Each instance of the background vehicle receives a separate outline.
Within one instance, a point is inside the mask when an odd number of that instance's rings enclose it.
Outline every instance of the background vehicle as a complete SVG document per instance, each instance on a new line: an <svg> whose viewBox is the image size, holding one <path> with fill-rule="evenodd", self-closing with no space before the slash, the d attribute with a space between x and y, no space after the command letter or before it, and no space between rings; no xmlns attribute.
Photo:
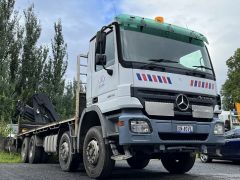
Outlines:
<svg viewBox="0 0 240 180"><path fill-rule="evenodd" d="M18 128L18 124L8 124L7 127L10 131L9 135L7 137L16 139L17 137L18 132L19 132Z"/></svg>
<svg viewBox="0 0 240 180"><path fill-rule="evenodd" d="M126 160L132 168L141 169L147 166L151 159L161 159L163 166L171 173L185 173L193 167L195 160L195 152L201 150L207 151L207 145L216 145L224 143L224 124L218 118L220 103L216 88L216 78L206 46L207 40L205 36L194 31L162 22L164 18L158 17L154 20L128 15L118 15L113 23L104 27L91 39L88 55L78 55L78 72L77 79L80 83L80 76L87 75L86 93L79 93L79 82L77 91L76 106L76 114L74 118L61 121L48 97L43 94L35 94L27 105L19 103L18 110L23 119L19 123L20 130L18 144L21 149L22 158L24 162L35 163L44 162L44 158L50 154L58 154L61 168L65 171L75 170L82 162L88 175L93 178L104 178L109 176L117 160ZM87 58L87 74L80 73L80 57Z"/></svg>
<svg viewBox="0 0 240 180"><path fill-rule="evenodd" d="M18 131L18 124L6 124L8 125L2 127L4 127L4 135L3 138L1 134L0 133L1 138L0 136L0 150L2 151L17 152L16 144Z"/></svg>
<svg viewBox="0 0 240 180"><path fill-rule="evenodd" d="M229 118L230 119L225 121L226 129L225 135L224 136L226 140L224 146L223 144L220 148L218 147L210 147L207 154L200 154L200 157L201 161L205 163L212 162L213 159L228 160L230 160L236 162L240 162L240 126L239 115L237 115L230 111L228 115Z"/></svg>

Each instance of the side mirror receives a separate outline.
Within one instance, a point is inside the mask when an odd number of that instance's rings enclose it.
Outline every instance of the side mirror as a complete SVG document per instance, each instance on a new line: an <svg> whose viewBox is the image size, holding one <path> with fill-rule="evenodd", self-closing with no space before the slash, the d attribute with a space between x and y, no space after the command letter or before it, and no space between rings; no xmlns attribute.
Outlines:
<svg viewBox="0 0 240 180"><path fill-rule="evenodd" d="M104 54L96 54L96 65L101 65L105 66L107 62L106 59L106 55Z"/></svg>
<svg viewBox="0 0 240 180"><path fill-rule="evenodd" d="M95 64L97 65L101 65L103 66L103 70L104 68L111 77L113 75L113 71L112 69L108 69L104 66L107 64L106 54L105 56L106 43L106 39L107 33L101 30L102 31L98 31L96 35L96 44L95 55L96 53L95 58Z"/></svg>
<svg viewBox="0 0 240 180"><path fill-rule="evenodd" d="M106 34L107 36L106 32L102 31L98 31L96 35L96 54L105 54L106 42Z"/></svg>

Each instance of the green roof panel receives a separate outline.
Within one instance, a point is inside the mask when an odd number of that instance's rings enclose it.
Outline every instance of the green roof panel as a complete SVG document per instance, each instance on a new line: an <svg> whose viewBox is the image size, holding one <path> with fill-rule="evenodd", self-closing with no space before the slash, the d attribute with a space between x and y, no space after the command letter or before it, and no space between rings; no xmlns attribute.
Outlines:
<svg viewBox="0 0 240 180"><path fill-rule="evenodd" d="M140 29L139 27L144 27L152 29L157 30L165 31L177 34L194 38L205 42L208 44L208 41L206 37L200 33L197 32L192 30L174 25L167 23L162 23L155 21L156 20L141 17L124 14L122 14L117 16L116 16L115 20L120 24L120 26L137 29L141 30Z"/></svg>

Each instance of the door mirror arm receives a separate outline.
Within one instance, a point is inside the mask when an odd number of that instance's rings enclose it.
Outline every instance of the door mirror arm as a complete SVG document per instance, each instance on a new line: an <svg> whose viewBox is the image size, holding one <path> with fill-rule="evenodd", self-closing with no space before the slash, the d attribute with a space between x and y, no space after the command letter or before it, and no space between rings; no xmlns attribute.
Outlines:
<svg viewBox="0 0 240 180"><path fill-rule="evenodd" d="M107 71L107 72L111 77L113 74L113 70L112 69L108 69L104 66L106 65L103 65L103 69Z"/></svg>

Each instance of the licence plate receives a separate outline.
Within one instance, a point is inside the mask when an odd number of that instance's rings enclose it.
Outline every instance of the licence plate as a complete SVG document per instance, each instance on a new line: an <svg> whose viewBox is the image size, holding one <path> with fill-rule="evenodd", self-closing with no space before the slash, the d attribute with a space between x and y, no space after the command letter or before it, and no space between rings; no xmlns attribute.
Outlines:
<svg viewBox="0 0 240 180"><path fill-rule="evenodd" d="M178 124L177 128L177 132L180 133L192 133L193 131L193 126L189 125L179 126Z"/></svg>

